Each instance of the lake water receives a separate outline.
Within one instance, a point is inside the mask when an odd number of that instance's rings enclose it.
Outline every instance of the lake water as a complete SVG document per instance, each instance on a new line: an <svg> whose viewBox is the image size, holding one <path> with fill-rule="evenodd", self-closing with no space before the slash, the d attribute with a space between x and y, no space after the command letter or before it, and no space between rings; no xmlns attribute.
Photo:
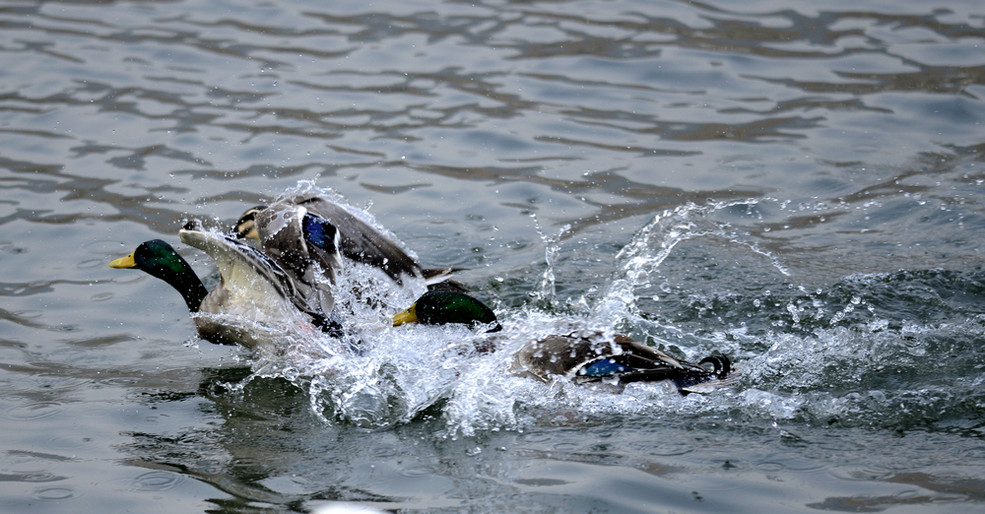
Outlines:
<svg viewBox="0 0 985 514"><path fill-rule="evenodd" d="M754 512L764 511L981 512L985 507L985 17L981 1L685 2L672 1L184 2L2 2L0 8L0 512L307 512L346 502L387 511ZM505 349L481 357L453 351L465 331L379 328L369 354L330 362L300 353L282 362L199 340L181 298L165 284L142 273L106 267L145 239L162 238L174 244L214 284L215 266L203 253L178 243L177 230L186 218L226 226L248 208L300 187L319 187L376 217L427 265L465 267L458 277L494 307L505 326ZM741 377L734 386L706 395L677 396L661 384L637 384L618 394L506 375L509 350L524 339L571 325L619 331L689 359L716 351L731 357Z"/></svg>

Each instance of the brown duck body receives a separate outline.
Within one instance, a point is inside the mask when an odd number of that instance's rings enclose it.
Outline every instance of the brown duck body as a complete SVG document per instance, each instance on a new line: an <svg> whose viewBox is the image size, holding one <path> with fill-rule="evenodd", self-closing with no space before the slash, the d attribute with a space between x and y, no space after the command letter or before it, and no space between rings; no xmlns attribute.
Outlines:
<svg viewBox="0 0 985 514"><path fill-rule="evenodd" d="M600 331L581 331L562 335L551 335L527 344L516 353L511 368L511 372L549 382L552 376L563 376L577 383L601 383L621 387L633 382L647 382L672 381L682 394L701 391L698 385L725 379L730 373L730 360L720 356L709 357L696 364L674 357L622 335L616 335L611 338L604 337ZM704 367L705 363L711 364L712 368Z"/></svg>

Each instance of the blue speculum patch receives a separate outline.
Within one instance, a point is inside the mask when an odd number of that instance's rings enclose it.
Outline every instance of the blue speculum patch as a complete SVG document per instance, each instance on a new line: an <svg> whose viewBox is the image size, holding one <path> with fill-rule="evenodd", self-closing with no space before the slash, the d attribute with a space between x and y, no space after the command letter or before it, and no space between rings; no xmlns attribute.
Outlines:
<svg viewBox="0 0 985 514"><path fill-rule="evenodd" d="M584 376L604 376L631 370L631 368L621 365L610 359L603 359L587 366L581 369L578 374Z"/></svg>

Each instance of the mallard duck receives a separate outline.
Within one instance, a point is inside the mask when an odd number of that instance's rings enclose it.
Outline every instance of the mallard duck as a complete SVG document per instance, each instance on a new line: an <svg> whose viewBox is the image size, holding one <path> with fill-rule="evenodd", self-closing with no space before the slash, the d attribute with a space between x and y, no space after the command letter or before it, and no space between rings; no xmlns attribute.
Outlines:
<svg viewBox="0 0 985 514"><path fill-rule="evenodd" d="M234 230L238 237L258 240L264 252L272 256L287 270L302 269L312 261L316 262L324 272L338 266L338 262L321 262L321 255L313 254L306 248L298 247L307 239L297 237L301 232L300 227L313 223L312 218L320 219L337 229L340 238L340 253L352 261L368 265L379 269L398 285L403 286L407 278L423 279L429 284L439 282L457 269L451 268L424 269L417 261L387 236L340 205L323 196L310 192L276 202L268 206L262 205L247 210L236 223Z"/></svg>
<svg viewBox="0 0 985 514"><path fill-rule="evenodd" d="M527 343L515 354L511 369L514 374L549 381L553 375L565 377L577 383L601 383L621 387L632 382L653 382L669 380L674 383L680 393L705 392L712 388L703 386L726 378L732 369L729 359L723 356L707 357L696 364L677 358L621 335L606 337L599 331L581 331L560 335L552 335ZM414 322L433 325L455 323L491 327L487 332L501 329L492 310L473 296L460 292L428 291L408 309L394 316L393 326ZM710 364L711 370L703 365Z"/></svg>
<svg viewBox="0 0 985 514"><path fill-rule="evenodd" d="M269 334L262 333L265 329L279 326L290 321L320 329L336 337L341 337L341 327L317 308L313 308L299 292L295 283L272 259L248 245L230 237L203 230L197 221L192 221L179 231L180 241L205 251L217 262L221 283L209 292L186 260L181 257L170 244L158 239L143 242L129 255L111 262L109 267L139 269L168 283L181 294L194 319L199 334L203 339L220 344L240 344L252 349L269 342Z"/></svg>

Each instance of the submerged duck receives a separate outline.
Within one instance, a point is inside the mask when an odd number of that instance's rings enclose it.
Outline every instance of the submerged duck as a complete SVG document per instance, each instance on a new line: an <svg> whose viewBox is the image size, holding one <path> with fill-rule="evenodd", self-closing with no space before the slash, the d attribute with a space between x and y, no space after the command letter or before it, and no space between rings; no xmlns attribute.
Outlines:
<svg viewBox="0 0 985 514"><path fill-rule="evenodd" d="M710 356L703 359L697 364L673 357L661 351L633 340L626 336L615 334L611 339L596 331L580 331L562 335L551 335L526 345L517 352L510 371L549 382L551 375L561 375L577 383L602 383L620 387L633 382L656 382L670 380L681 394L710 391L709 383L727 378L731 370L730 360L723 356ZM712 368L707 368L703 364L710 364Z"/></svg>
<svg viewBox="0 0 985 514"><path fill-rule="evenodd" d="M643 382L672 381L681 394L696 392L707 392L731 373L731 361L723 356L706 357L696 364L677 358L621 335L615 335L610 338L597 331L581 331L562 335L551 335L526 344L515 354L511 369L514 374L535 378L547 382L554 376L566 377L577 383L602 383L620 388L631 382ZM393 326L416 322L433 325L460 323L475 327L490 326L489 332L501 329L492 310L476 298L464 293L447 291L428 291L408 309L394 316Z"/></svg>
<svg viewBox="0 0 985 514"><path fill-rule="evenodd" d="M341 337L341 327L317 308L310 306L288 274L269 257L236 239L203 230L197 221L192 221L179 231L180 241L205 251L217 262L221 282L210 293L186 260L181 257L170 244L158 239L142 242L130 255L110 262L110 267L139 269L168 283L181 294L194 319L199 335L210 342L221 344L240 344L252 349L271 343L276 337L265 332L290 322L296 323L303 329L321 330L337 337Z"/></svg>
<svg viewBox="0 0 985 514"><path fill-rule="evenodd" d="M234 230L238 237L258 240L264 252L272 256L286 269L292 270L299 269L302 275L313 261L325 272L340 265L335 261L324 261L322 256L304 247L306 241L311 242L302 231L302 227L315 223L312 219L319 219L337 229L340 239L339 251L347 259L379 269L399 286L403 286L407 278L422 279L429 283L440 282L456 269L450 268L425 269L403 249L380 231L335 202L314 193L305 193L267 205L261 205L247 210L236 223Z"/></svg>

